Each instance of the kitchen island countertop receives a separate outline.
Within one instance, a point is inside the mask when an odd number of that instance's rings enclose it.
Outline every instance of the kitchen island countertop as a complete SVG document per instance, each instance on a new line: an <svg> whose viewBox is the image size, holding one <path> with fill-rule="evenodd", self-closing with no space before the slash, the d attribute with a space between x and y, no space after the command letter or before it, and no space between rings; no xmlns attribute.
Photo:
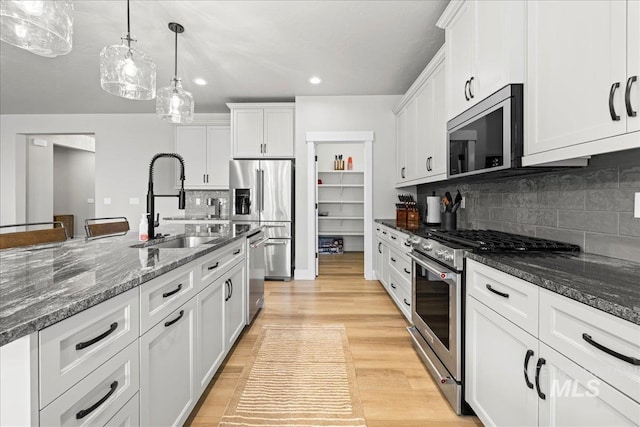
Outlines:
<svg viewBox="0 0 640 427"><path fill-rule="evenodd" d="M92 240L76 239L61 243L25 247L0 251L0 346L42 329L115 296L246 236L257 227L248 225L229 225L212 234L203 233L197 235L210 236L214 241L192 248L158 248L151 246L136 248L130 246L139 244L136 233L130 231L127 235ZM162 232L171 232L171 236L159 240L170 240L185 232L185 226L174 225L163 227Z"/></svg>
<svg viewBox="0 0 640 427"><path fill-rule="evenodd" d="M586 253L544 252L466 252L466 258L474 260L564 296L636 324L640 326L640 263ZM429 232L430 227L422 224L419 230L410 230L391 219L379 219L375 222L404 232L424 235Z"/></svg>

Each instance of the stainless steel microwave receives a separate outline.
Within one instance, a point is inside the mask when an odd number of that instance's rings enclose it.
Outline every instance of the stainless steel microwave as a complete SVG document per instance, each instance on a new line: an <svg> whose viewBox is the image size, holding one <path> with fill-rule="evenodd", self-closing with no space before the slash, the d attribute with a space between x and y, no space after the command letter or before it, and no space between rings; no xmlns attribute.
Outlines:
<svg viewBox="0 0 640 427"><path fill-rule="evenodd" d="M497 171L504 171L510 169L518 169L522 167L521 161L523 153L523 84L512 84L506 86L478 103L463 113L448 122L447 127L447 174L449 178L453 178Z"/></svg>

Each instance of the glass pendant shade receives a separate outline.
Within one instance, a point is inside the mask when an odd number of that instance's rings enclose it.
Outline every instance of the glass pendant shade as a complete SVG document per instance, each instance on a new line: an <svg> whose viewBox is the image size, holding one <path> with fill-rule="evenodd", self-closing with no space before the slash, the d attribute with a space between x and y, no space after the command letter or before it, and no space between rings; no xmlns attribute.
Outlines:
<svg viewBox="0 0 640 427"><path fill-rule="evenodd" d="M72 50L73 21L73 14L74 10L72 1L44 0L37 1L17 0L1 0L0 5L0 40L44 57L54 57L67 54Z"/></svg>
<svg viewBox="0 0 640 427"><path fill-rule="evenodd" d="M111 94L133 100L150 100L156 96L156 67L152 59L131 45L137 41L126 34L122 38L122 44L107 46L100 53L100 80L102 89Z"/></svg>
<svg viewBox="0 0 640 427"><path fill-rule="evenodd" d="M191 93L183 89L180 79L174 77L169 86L162 88L157 91L156 104L156 114L162 119L171 123L178 124L183 124L192 122L194 117L194 99Z"/></svg>

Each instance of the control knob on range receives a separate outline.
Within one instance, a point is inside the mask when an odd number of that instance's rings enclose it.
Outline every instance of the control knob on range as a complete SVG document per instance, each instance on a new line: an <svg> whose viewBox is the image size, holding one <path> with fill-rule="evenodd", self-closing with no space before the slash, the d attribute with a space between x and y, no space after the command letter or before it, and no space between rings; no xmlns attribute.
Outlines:
<svg viewBox="0 0 640 427"><path fill-rule="evenodd" d="M445 252L444 256L444 260L447 261L453 261L454 257L452 253L446 252Z"/></svg>
<svg viewBox="0 0 640 427"><path fill-rule="evenodd" d="M422 243L422 249L427 252L429 252L433 249L431 245L427 243Z"/></svg>
<svg viewBox="0 0 640 427"><path fill-rule="evenodd" d="M443 250L437 250L436 252L436 256L441 259L443 259L445 255L445 251Z"/></svg>

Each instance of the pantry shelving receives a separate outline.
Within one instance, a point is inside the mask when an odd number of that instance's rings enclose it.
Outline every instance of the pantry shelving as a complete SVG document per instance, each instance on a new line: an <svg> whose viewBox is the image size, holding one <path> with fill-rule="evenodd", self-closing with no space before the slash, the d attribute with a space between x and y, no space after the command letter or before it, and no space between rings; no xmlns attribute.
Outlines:
<svg viewBox="0 0 640 427"><path fill-rule="evenodd" d="M318 173L317 193L318 197L318 236L348 236L360 238L364 235L364 172L347 170L343 171L321 170Z"/></svg>

